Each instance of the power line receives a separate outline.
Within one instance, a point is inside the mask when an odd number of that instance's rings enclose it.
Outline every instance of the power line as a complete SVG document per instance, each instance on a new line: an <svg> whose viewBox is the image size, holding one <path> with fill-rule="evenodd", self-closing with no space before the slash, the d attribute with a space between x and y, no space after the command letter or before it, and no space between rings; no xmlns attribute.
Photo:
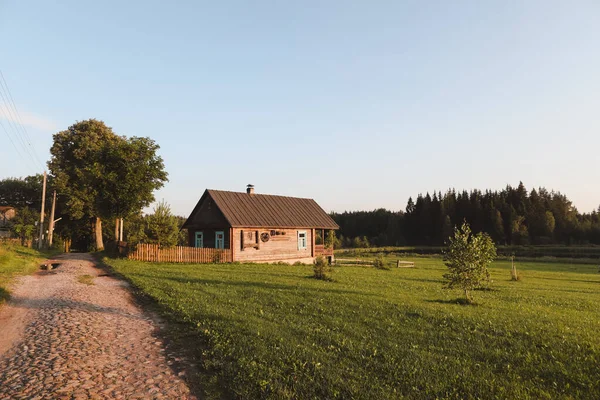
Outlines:
<svg viewBox="0 0 600 400"><path fill-rule="evenodd" d="M43 168L43 163L41 162L29 140L28 139L28 135L22 123L20 123L20 130L19 125L20 117L13 100L11 108L11 102L12 96L4 78L0 70L0 96L4 104L4 108L0 108L9 128L8 130L4 124L2 124L2 128L9 137L12 144L21 158L25 161L25 158L22 153L18 149L16 142L19 143L22 148L24 154L26 154L33 163L34 169L37 169L36 164L40 164ZM8 131L12 129L12 134L16 139L11 138Z"/></svg>
<svg viewBox="0 0 600 400"><path fill-rule="evenodd" d="M20 158L25 162L27 162L26 160L21 153L18 148L15 144L12 138L6 129L6 128L0 119L0 125L3 129L9 139L9 140L15 149Z"/></svg>
<svg viewBox="0 0 600 400"><path fill-rule="evenodd" d="M27 130L24 125L22 119L14 101L12 94L6 81L1 69L0 70L0 77L2 82L3 82L5 87L8 94L8 97L16 115L18 121L25 136L25 138L34 156L38 162L44 166L44 164L39 157L34 147L32 146L31 141L32 141Z"/></svg>
<svg viewBox="0 0 600 400"><path fill-rule="evenodd" d="M8 125L12 130L13 135L17 138L19 143L21 146L24 153L28 155L31 160L34 164L36 163L35 159L30 150L25 139L16 122L17 119L11 107L6 93L1 80L0 81L0 97L5 105L1 110Z"/></svg>
<svg viewBox="0 0 600 400"><path fill-rule="evenodd" d="M28 149L24 144L23 139L20 135L15 125L11 120L10 116L5 108L0 105L0 119L4 119L6 123L2 123L2 127L5 132L9 138L13 146L23 161L31 167L33 162L34 167L36 163L31 154L27 151ZM0 96L3 100L2 92L0 90ZM26 154L29 158L25 157Z"/></svg>

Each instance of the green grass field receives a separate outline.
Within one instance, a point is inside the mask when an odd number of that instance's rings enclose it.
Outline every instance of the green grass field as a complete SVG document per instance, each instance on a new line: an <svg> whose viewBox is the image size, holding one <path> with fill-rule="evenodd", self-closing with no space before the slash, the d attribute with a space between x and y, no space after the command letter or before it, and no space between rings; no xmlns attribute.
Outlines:
<svg viewBox="0 0 600 400"><path fill-rule="evenodd" d="M507 257L513 255L520 258L535 258L562 259L566 258L579 259L585 262L590 262L594 260L600 260L600 245L516 245L512 246L498 245L497 252L499 257ZM341 256L360 255L366 255L374 253L379 253L393 256L422 255L440 255L445 248L442 246L391 246L389 247L380 247L345 249L338 249L335 253Z"/></svg>
<svg viewBox="0 0 600 400"><path fill-rule="evenodd" d="M17 276L31 273L38 269L40 264L49 255L36 250L12 244L4 243L0 243L0 304L8 298L9 294L8 286Z"/></svg>
<svg viewBox="0 0 600 400"><path fill-rule="evenodd" d="M421 398L600 398L600 275L595 265L528 262L517 264L522 281L510 282L510 265L505 262L496 262L491 270L493 282L490 289L473 293L478 305L461 305L456 302L460 292L442 289L445 267L439 258L412 258L418 268L382 270L366 267L336 267L333 283L311 279L311 266L215 264L201 265L156 264L110 259L103 260L158 303L158 308L173 321L183 322L186 337L190 342L188 355L204 367L207 397L217 396L219 387L225 397L252 398L358 398L362 399Z"/></svg>

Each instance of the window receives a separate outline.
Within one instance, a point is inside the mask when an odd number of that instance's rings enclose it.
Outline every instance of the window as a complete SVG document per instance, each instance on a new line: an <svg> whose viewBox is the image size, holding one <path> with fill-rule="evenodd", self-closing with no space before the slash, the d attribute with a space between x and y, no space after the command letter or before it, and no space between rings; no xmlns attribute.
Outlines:
<svg viewBox="0 0 600 400"><path fill-rule="evenodd" d="M224 247L224 232L222 231L216 231L215 234L215 248L219 249L223 249Z"/></svg>
<svg viewBox="0 0 600 400"><path fill-rule="evenodd" d="M203 246L203 232L199 231L201 232L195 232L195 247L198 248L202 248Z"/></svg>
<svg viewBox="0 0 600 400"><path fill-rule="evenodd" d="M307 247L307 232L305 231L298 231L298 250L306 249Z"/></svg>

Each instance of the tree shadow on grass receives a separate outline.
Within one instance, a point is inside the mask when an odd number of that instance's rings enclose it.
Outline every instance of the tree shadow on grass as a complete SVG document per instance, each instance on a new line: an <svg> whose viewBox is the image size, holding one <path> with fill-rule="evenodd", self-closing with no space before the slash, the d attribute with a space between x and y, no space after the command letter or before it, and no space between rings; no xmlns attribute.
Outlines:
<svg viewBox="0 0 600 400"><path fill-rule="evenodd" d="M1 304L10 298L10 293L4 288L0 287L0 304Z"/></svg>
<svg viewBox="0 0 600 400"><path fill-rule="evenodd" d="M475 291L492 292L497 292L500 290L488 287L481 287L473 289Z"/></svg>
<svg viewBox="0 0 600 400"><path fill-rule="evenodd" d="M333 285L332 289L326 289L319 287L277 283L263 282L242 280L238 281L214 279L210 279L192 278L172 276L161 276L160 279L170 280L170 281L188 284L205 285L219 287L219 285L245 288L252 289L279 290L295 291L299 290L309 292L326 292L335 294L366 295L370 294L357 291L336 288ZM140 273L136 276L154 279L157 277L146 274ZM312 275L306 275L304 278L308 280L319 281ZM118 276L118 273L113 272L114 276ZM332 282L336 282L334 276ZM197 291L200 288L194 287Z"/></svg>
<svg viewBox="0 0 600 400"><path fill-rule="evenodd" d="M468 299L462 298L458 298L456 299L444 300L440 299L430 300L424 300L427 302L431 303L450 304L466 306L478 306L479 304L475 302L471 301L466 300Z"/></svg>

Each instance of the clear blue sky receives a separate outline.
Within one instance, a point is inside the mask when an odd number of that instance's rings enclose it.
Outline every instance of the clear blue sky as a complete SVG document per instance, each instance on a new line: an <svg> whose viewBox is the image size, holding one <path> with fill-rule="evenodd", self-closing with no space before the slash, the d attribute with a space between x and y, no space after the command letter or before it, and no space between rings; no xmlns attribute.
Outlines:
<svg viewBox="0 0 600 400"><path fill-rule="evenodd" d="M409 196L434 190L484 188L499 189L522 180L528 189L540 186L565 192L580 211L588 212L600 205L600 3L596 1L253 1L171 2L159 1L32 1L0 0L0 66L40 159L47 161L53 134L80 119L101 118L119 134L151 137L158 142L171 180L156 196L169 202L176 213L187 216L205 188L242 191L247 183L255 183L257 192L315 198L327 211L385 208L403 210ZM27 175L42 171L42 165L18 158L0 127L0 177Z"/></svg>

